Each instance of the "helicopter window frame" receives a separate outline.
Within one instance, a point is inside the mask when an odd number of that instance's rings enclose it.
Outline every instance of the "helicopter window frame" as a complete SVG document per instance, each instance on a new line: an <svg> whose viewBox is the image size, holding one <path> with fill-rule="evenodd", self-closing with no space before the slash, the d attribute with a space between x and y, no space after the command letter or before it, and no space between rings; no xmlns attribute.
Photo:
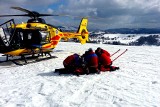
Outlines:
<svg viewBox="0 0 160 107"><path fill-rule="evenodd" d="M9 45L12 39L15 32L15 28L7 28L1 27L2 31L1 31L3 34L2 33L1 37L7 47Z"/></svg>
<svg viewBox="0 0 160 107"><path fill-rule="evenodd" d="M39 30L35 30L21 29L16 29L16 30L11 42L10 41L10 45L15 45L13 46L18 45L20 49L21 48L32 48L32 45L38 45L36 46L41 45L41 36L39 32ZM36 35L38 36L35 36Z"/></svg>
<svg viewBox="0 0 160 107"><path fill-rule="evenodd" d="M51 39L50 34L50 32L46 30L42 30L38 31L40 32L42 40L41 41L42 44L45 44L50 42L50 37Z"/></svg>
<svg viewBox="0 0 160 107"><path fill-rule="evenodd" d="M0 25L0 27L4 30L2 31L4 34L3 40L6 46L9 46L11 41L12 41L13 37L15 33L16 29L15 24L16 26L14 19L11 19L7 21Z"/></svg>
<svg viewBox="0 0 160 107"><path fill-rule="evenodd" d="M24 42L25 45L33 47L31 46L38 46L39 45L40 46L50 42L50 32L46 30L40 30L38 29L34 30L32 29L33 30L29 29L31 30L27 29L24 30L23 28L21 32L23 33L23 41L27 43L26 45ZM42 33L43 31L43 35Z"/></svg>

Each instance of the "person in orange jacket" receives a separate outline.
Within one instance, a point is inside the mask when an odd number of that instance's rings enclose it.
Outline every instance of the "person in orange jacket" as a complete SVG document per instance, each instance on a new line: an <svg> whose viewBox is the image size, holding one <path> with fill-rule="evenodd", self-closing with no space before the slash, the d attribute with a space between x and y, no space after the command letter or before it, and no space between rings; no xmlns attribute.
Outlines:
<svg viewBox="0 0 160 107"><path fill-rule="evenodd" d="M98 66L98 57L92 49L93 48L89 48L88 51L84 52L86 53L82 55L82 57L85 63L85 69L87 74L92 73L99 73Z"/></svg>
<svg viewBox="0 0 160 107"><path fill-rule="evenodd" d="M120 68L118 67L112 66L112 61L110 57L110 53L103 49L99 48L96 48L98 49L94 52L97 54L99 62L99 70L104 72L105 71L114 71Z"/></svg>

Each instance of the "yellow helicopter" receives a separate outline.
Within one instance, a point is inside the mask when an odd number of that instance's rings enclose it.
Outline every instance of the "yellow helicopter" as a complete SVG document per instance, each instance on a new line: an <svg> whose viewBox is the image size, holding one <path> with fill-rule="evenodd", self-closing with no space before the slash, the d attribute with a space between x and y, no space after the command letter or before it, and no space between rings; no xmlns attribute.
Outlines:
<svg viewBox="0 0 160 107"><path fill-rule="evenodd" d="M0 15L0 17L22 16L26 16L31 18L25 23L17 24L15 24L14 19L9 20L2 24L0 24L0 53L6 55L8 61L8 57L10 56L14 57L15 56L20 56L25 59L25 63L26 61L26 57L27 55L31 55L33 56L36 54L40 55L41 54L48 54L51 56L50 52L55 48L61 39L67 40L71 38L77 38L81 44L85 44L88 40L89 34L87 29L88 19L86 18L82 18L81 22L77 31L78 32L64 32L60 29L50 24L47 24L43 18L40 17L47 16L58 16L60 15L45 14L41 14L37 12L28 10L20 7L10 7L13 9L19 10L26 13L27 14L13 15Z"/></svg>

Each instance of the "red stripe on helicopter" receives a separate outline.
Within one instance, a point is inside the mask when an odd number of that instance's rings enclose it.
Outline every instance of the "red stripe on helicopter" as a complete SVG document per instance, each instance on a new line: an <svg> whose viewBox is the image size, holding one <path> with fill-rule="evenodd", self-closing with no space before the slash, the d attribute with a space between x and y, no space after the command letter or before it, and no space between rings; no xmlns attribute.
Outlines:
<svg viewBox="0 0 160 107"><path fill-rule="evenodd" d="M58 35L62 37L64 35L60 34Z"/></svg>
<svg viewBox="0 0 160 107"><path fill-rule="evenodd" d="M56 46L57 45L59 41L52 41L50 45L43 47L44 48L51 48L52 46Z"/></svg>
<svg viewBox="0 0 160 107"><path fill-rule="evenodd" d="M59 41L52 41L52 45L57 45Z"/></svg>
<svg viewBox="0 0 160 107"><path fill-rule="evenodd" d="M64 36L68 36L68 34L63 34Z"/></svg>
<svg viewBox="0 0 160 107"><path fill-rule="evenodd" d="M52 36L51 40L59 40L61 37L57 35L53 37Z"/></svg>

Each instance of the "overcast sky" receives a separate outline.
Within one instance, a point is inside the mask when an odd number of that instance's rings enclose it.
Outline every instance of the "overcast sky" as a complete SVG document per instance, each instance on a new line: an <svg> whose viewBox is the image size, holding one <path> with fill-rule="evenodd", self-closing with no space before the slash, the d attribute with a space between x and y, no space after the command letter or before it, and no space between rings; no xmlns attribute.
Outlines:
<svg viewBox="0 0 160 107"><path fill-rule="evenodd" d="M143 27L148 28L160 28L160 0L0 0L0 15L5 14L19 14L24 13L10 8L12 6L16 6L24 8L31 10L37 11L41 13L62 14L68 14L74 16L89 16L89 28L99 29L120 28L139 28ZM77 26L79 25L80 19L78 18L56 17L45 17L46 21L51 24L56 25ZM23 21L24 22L28 19L26 18L19 17L15 18L16 23L17 22ZM0 21L0 23L10 18L2 18L1 16Z"/></svg>

